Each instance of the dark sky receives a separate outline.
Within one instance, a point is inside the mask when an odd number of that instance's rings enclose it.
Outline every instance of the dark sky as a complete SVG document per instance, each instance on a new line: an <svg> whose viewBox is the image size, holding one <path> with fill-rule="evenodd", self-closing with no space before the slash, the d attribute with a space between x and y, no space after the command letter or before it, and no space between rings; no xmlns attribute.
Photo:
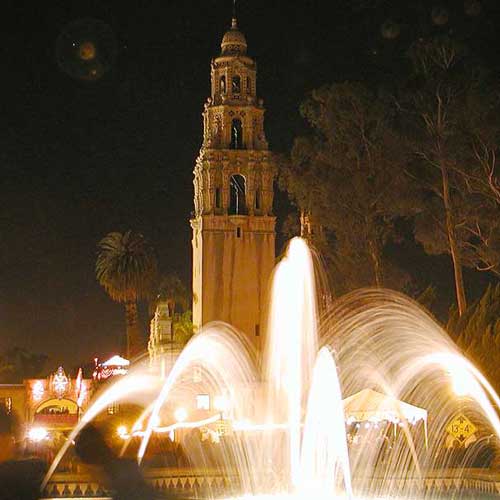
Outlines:
<svg viewBox="0 0 500 500"><path fill-rule="evenodd" d="M218 54L221 37L230 24L232 0L64 1L36 2L7 0L2 6L2 132L0 136L0 350L16 345L51 355L49 370L62 362L68 367L119 351L124 329L122 307L112 302L96 282L94 272L97 243L108 231L132 228L143 232L156 248L162 269L179 273L189 284L191 251L189 219L192 208L192 171L202 135L201 111L209 90L210 59ZM267 106L267 135L273 150L287 151L295 135L303 129L297 108L305 93L320 84L356 78L374 80L389 72L396 73L405 46L418 35L450 29L463 34L490 61L497 61L499 7L485 1L480 15L465 15L463 0L446 2L450 17L442 28L433 23L430 15L435 3L367 0L291 1L239 0L239 24L258 63L258 92ZM65 51L63 34L75 37L83 32L109 55L102 76L93 82L76 78L83 67ZM451 269L447 258L428 261L424 270L445 290L451 283ZM401 22L401 34L395 41L382 38L379 26L390 17ZM418 252L408 252L400 258L422 264ZM479 291L485 279L472 277L471 282Z"/></svg>

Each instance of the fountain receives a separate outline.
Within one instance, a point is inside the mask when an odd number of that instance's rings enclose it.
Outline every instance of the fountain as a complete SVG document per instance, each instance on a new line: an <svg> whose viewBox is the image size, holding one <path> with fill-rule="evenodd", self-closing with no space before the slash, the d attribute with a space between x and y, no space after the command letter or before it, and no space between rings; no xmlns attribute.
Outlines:
<svg viewBox="0 0 500 500"><path fill-rule="evenodd" d="M224 323L209 324L189 342L164 380L150 373L144 364L137 363L126 376L111 385L96 399L57 456L45 480L45 485L77 433L112 401L140 402L145 409L126 437L123 452L132 439L141 439L137 455L139 463L144 459L152 435L208 428L218 422L229 422L230 436L224 437L219 465L225 473L237 475L237 486L225 494L238 497L355 498L434 498L441 494L431 489L450 466L451 454L443 452L443 436L450 419L459 412L468 412L500 438L500 421L494 406L500 407L498 396L485 378L460 352L440 326L417 304L399 293L380 289L359 290L318 311L315 287L316 280L310 250L302 239L294 238L274 271L266 348L262 360L241 334ZM219 409L201 420L189 419L186 411L173 423L162 425L179 401L191 401L200 393L220 396ZM343 414L347 398L368 389L393 405L384 414L378 406L358 418ZM466 499L465 470L475 459L471 452L449 477L457 493ZM184 444L192 465L203 470L207 463L202 448L187 439ZM421 412L413 418L412 408Z"/></svg>

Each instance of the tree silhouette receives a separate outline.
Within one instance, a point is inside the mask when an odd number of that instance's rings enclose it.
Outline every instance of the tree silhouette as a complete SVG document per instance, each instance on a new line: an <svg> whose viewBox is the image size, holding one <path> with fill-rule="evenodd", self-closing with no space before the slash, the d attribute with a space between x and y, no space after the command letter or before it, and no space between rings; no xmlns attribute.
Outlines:
<svg viewBox="0 0 500 500"><path fill-rule="evenodd" d="M129 230L124 233L112 232L106 235L99 243L99 251L96 264L96 275L99 282L113 300L125 304L127 351L127 357L135 356L144 349L144 341L140 331L137 308L137 302L151 297L152 292L157 272L157 262L153 249L143 235Z"/></svg>
<svg viewBox="0 0 500 500"><path fill-rule="evenodd" d="M368 285L401 287L405 279L403 273L383 255L385 247L395 236L396 218L413 214L416 207L410 181L404 170L405 151L393 125L394 113L391 103L362 84L348 82L328 86L315 90L301 106L301 111L311 128L309 135L295 139L290 161L281 167L281 181L303 214L302 223L307 227L306 234L322 252L327 255L334 269L337 284L341 276L346 290Z"/></svg>

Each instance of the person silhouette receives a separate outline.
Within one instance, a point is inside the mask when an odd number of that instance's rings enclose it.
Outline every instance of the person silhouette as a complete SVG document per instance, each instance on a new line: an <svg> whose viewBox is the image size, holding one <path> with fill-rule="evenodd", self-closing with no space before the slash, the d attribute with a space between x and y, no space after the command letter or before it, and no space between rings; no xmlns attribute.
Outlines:
<svg viewBox="0 0 500 500"><path fill-rule="evenodd" d="M75 440L75 452L82 462L92 468L94 472L103 482L103 486L110 489L113 500L150 500L155 497L154 490L147 485L136 462L132 460L118 457L107 444L101 432L93 425L89 423L79 434Z"/></svg>

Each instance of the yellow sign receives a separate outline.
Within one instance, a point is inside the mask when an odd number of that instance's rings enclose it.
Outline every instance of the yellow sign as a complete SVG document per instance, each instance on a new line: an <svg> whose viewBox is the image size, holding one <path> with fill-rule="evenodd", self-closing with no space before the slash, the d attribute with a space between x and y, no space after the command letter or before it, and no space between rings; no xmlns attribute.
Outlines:
<svg viewBox="0 0 500 500"><path fill-rule="evenodd" d="M220 437L221 436L228 435L232 433L232 428L231 421L222 419L220 419L215 423L216 431Z"/></svg>
<svg viewBox="0 0 500 500"><path fill-rule="evenodd" d="M455 438L461 443L465 442L470 436L474 434L477 430L476 426L465 416L462 414L460 414L451 421L446 428L446 431Z"/></svg>

